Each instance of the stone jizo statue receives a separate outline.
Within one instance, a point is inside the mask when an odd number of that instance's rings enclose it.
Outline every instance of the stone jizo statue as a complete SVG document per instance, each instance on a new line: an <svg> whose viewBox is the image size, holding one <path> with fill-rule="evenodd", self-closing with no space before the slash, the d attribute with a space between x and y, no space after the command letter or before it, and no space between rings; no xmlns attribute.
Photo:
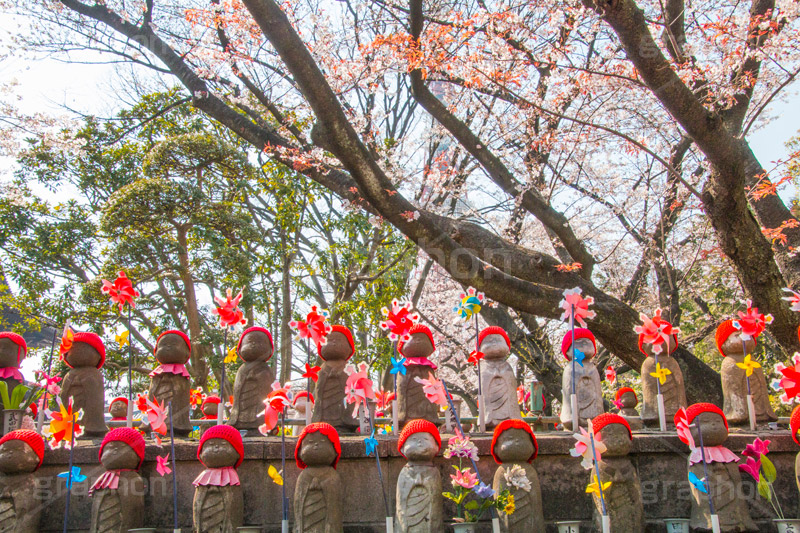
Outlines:
<svg viewBox="0 0 800 533"><path fill-rule="evenodd" d="M594 361L596 353L596 339L589 329L581 328L575 328L575 341L573 342L571 330L567 332L562 340L561 353L569 362L564 369L562 381L562 404L560 418L565 430L572 431L572 412L571 399L573 380L575 383L575 390L577 397L579 424L584 427L588 419L598 417L604 410L600 377ZM571 361L575 349L582 353L573 366Z"/></svg>
<svg viewBox="0 0 800 533"><path fill-rule="evenodd" d="M312 423L322 422L332 425L336 430L345 433L353 433L359 426L358 420L353 416L352 409L345 406L345 387L348 375L344 371L348 361L355 353L355 349L352 334L348 328L342 325L334 325L327 337L327 342L320 347L320 356L323 360L315 388L314 395L316 400L312 417Z"/></svg>
<svg viewBox="0 0 800 533"><path fill-rule="evenodd" d="M244 456L242 436L236 429L228 425L217 425L206 430L201 438L198 448L198 458L206 468L194 481L195 491L193 503L193 517L194 531L203 532L234 533L242 526L244 509L242 487L236 470L242 463Z"/></svg>
<svg viewBox="0 0 800 533"><path fill-rule="evenodd" d="M628 423L631 430L635 431L643 429L644 425L636 408L638 404L638 398L634 390L628 387L622 387L616 392L615 399L615 404L617 404L619 409L619 415L623 417Z"/></svg>
<svg viewBox="0 0 800 533"><path fill-rule="evenodd" d="M481 376L485 406L486 428L492 428L504 420L513 419L521 419L520 407L517 401L517 382L513 369L506 359L510 353L510 340L506 332L500 327L492 326L482 330L479 335L479 349L484 355L484 361L481 367Z"/></svg>
<svg viewBox="0 0 800 533"><path fill-rule="evenodd" d="M15 430L0 438L0 530L9 533L39 533L40 519L44 502L40 501L34 472L41 466L44 457L45 443L41 436L31 430Z"/></svg>
<svg viewBox="0 0 800 533"><path fill-rule="evenodd" d="M419 419L410 421L403 429L398 440L398 450L408 461L401 471L397 481L396 494L397 508L395 518L395 530L399 533L417 532L422 533L436 533L444 530L443 517L443 504L441 476L437 467L433 466L433 459L441 448L441 439L437 426L426 420Z"/></svg>
<svg viewBox="0 0 800 533"><path fill-rule="evenodd" d="M167 406L171 401L174 432L176 436L187 437L192 430L190 419L190 376L185 366L191 355L191 342L185 333L175 330L167 330L157 338L154 355L159 363L158 367L150 373L151 383L148 394L151 400L155 399ZM149 431L147 427L143 425L142 430Z"/></svg>
<svg viewBox="0 0 800 533"><path fill-rule="evenodd" d="M237 354L246 362L239 369L236 375L234 386L234 401L230 417L229 424L240 430L246 430L250 433L258 433L257 429L263 422L263 417L257 416L264 408L263 402L271 390L271 385L275 379L274 371L268 363L273 354L273 340L271 334L267 329L260 327L252 327L245 330L240 338L237 348Z"/></svg>
<svg viewBox="0 0 800 533"><path fill-rule="evenodd" d="M0 332L0 380L6 383L10 397L14 388L18 385L22 384L24 380L19 368L22 361L27 353L27 346L23 337L14 332ZM0 430L2 425L2 419L3 407L2 399L0 399Z"/></svg>
<svg viewBox="0 0 800 533"><path fill-rule="evenodd" d="M108 411L112 418L110 419L113 421L126 421L127 419L128 399L124 397L115 397L109 405Z"/></svg>
<svg viewBox="0 0 800 533"><path fill-rule="evenodd" d="M62 383L61 400L66 405L71 396L73 400L73 413L82 409L84 413L81 421L84 428L83 438L101 437L105 435L108 430L105 424L104 415L104 381L101 369L105 361L105 348L102 340L95 333L78 332L73 335L72 345L62 356L65 362L70 368Z"/></svg>
<svg viewBox="0 0 800 533"><path fill-rule="evenodd" d="M436 349L430 329L426 326L417 323L410 331L411 339L405 342L400 341L397 346L397 350L406 358L405 365L407 369L406 374L398 374L397 383L397 397L398 423L401 428L412 419L425 419L438 426L439 422L439 406L429 401L426 397L421 383L417 382L415 378L428 379L431 374L435 377L437 366L428 359Z"/></svg>
<svg viewBox="0 0 800 533"><path fill-rule="evenodd" d="M337 533L343 531L342 521L343 501L345 492L342 480L336 469L341 453L339 437L334 427L326 423L312 423L304 428L299 437L295 451L295 457L298 468L302 470L297 480L294 496L294 507L295 533Z"/></svg>
<svg viewBox="0 0 800 533"><path fill-rule="evenodd" d="M675 413L688 405L682 371L676 359L672 356L678 345L677 332L669 337L667 342L661 345L662 351L657 356L658 365L669 372L660 386L664 400L665 414L665 420L668 426L673 424ZM647 356L642 365L640 373L643 399L641 418L644 425L659 427L659 418L657 396L659 384L657 378L651 375L656 372L656 356L653 351L652 345L643 343L643 336L639 335L639 350ZM652 320L657 324L665 321L656 316Z"/></svg>

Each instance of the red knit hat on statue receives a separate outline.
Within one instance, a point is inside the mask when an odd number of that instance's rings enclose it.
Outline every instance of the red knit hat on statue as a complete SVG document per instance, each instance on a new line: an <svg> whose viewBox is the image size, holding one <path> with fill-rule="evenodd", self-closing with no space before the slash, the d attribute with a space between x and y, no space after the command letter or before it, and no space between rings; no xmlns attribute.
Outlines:
<svg viewBox="0 0 800 533"><path fill-rule="evenodd" d="M687 417L687 421L690 425L696 416L705 412L709 412L717 414L721 416L727 429L728 427L728 422L722 410L714 404L706 403L697 403L690 406L686 409Z"/></svg>
<svg viewBox="0 0 800 533"><path fill-rule="evenodd" d="M506 343L510 350L510 340L506 331L502 328L498 326L491 326L486 328L485 328L479 333L478 340L478 347L482 343L486 336L494 334L497 334L502 336L506 342Z"/></svg>
<svg viewBox="0 0 800 533"><path fill-rule="evenodd" d="M791 414L790 421L790 428L792 432L792 436L794 441L799 445L800 445L797 434L800 429L800 405L796 406Z"/></svg>
<svg viewBox="0 0 800 533"><path fill-rule="evenodd" d="M273 338L269 330L265 328L257 326L253 326L243 331L237 344L237 355L240 350L242 342L245 337L248 333L255 332L261 332L265 334L269 340L271 346L274 352L274 345ZM266 360L271 359L272 355Z"/></svg>
<svg viewBox="0 0 800 533"><path fill-rule="evenodd" d="M441 448L441 437L438 429L436 425L429 421L424 419L416 419L408 422L401 432L398 442L398 452L405 457L402 451L403 446L408 438L415 433L427 432L433 437L440 451Z"/></svg>
<svg viewBox="0 0 800 533"><path fill-rule="evenodd" d="M575 335L575 339L590 339L592 342L596 352L596 341L595 337L589 329L583 328L575 328L574 331ZM562 340L561 347L561 353L568 361L570 359L567 353L573 342L572 335L572 331L568 331Z"/></svg>
<svg viewBox="0 0 800 533"><path fill-rule="evenodd" d="M734 333L738 331L733 325L732 320L727 320L719 325L716 331L715 336L715 342L720 354L725 355L722 349L722 346L729 337Z"/></svg>
<svg viewBox="0 0 800 533"><path fill-rule="evenodd" d="M516 419L509 419L503 421L495 427L491 444L490 452L497 464L502 464L495 454L495 447L499 438L504 431L511 429L521 429L527 432L530 436L532 440L534 448L534 452L528 460L529 464L538 456L538 442L529 424L522 420Z"/></svg>
<svg viewBox="0 0 800 533"><path fill-rule="evenodd" d="M355 347L353 338L352 333L346 326L342 325L333 325L331 331L328 335L334 332L337 332L343 334L347 340L351 348L350 356L348 356L348 359L354 355L355 351ZM321 353L321 345L318 345L318 352L323 360L325 360Z"/></svg>
<svg viewBox="0 0 800 533"><path fill-rule="evenodd" d="M104 365L106 354L105 346L101 338L96 334L88 332L78 332L74 334L72 341L74 343L81 342L87 344L94 348L100 354L100 360L97 366L98 369ZM67 360L65 356L64 361L70 368L75 368L67 362Z"/></svg>
<svg viewBox="0 0 800 533"><path fill-rule="evenodd" d="M336 452L336 457L332 465L335 469L341 456L341 448L339 436L335 428L329 424L322 422L320 423L313 423L305 427L299 436L295 450L295 455L296 463L299 469L304 469L308 466L300 459L299 454L302 444L304 438L311 433L319 432L326 436L333 445Z"/></svg>
<svg viewBox="0 0 800 533"><path fill-rule="evenodd" d="M114 403L120 401L118 402L123 402L127 407L128 403L128 399L124 397L117 397L113 399L112 399L110 403L109 402L109 407Z"/></svg>
<svg viewBox="0 0 800 533"><path fill-rule="evenodd" d="M409 331L409 335L413 335L418 333L422 333L426 335L430 341L433 348L435 351L435 343L432 334L431 330L426 326L422 324L415 324ZM402 349L404 343L401 339L397 345L397 349L399 353L403 354Z"/></svg>
<svg viewBox="0 0 800 533"><path fill-rule="evenodd" d="M606 426L610 424L622 424L627 430L632 441L632 433L628 421L620 415L611 413L604 413L592 419L592 426L595 432L598 433Z"/></svg>
<svg viewBox="0 0 800 533"><path fill-rule="evenodd" d="M5 331L0 333L0 339L7 338L13 342L18 346L17 363L19 364L23 358L27 355L27 345L23 337L17 334L12 332Z"/></svg>
<svg viewBox="0 0 800 533"><path fill-rule="evenodd" d="M126 427L119 427L113 429L108 432L103 440L99 449L98 460L102 457L103 449L106 444L113 441L122 442L130 446L140 459L137 470L141 467L145 456L145 441L141 434L137 429Z"/></svg>
<svg viewBox="0 0 800 533"><path fill-rule="evenodd" d="M308 397L310 401L310 404L314 405L315 404L315 400L313 394L305 391L303 391L296 393L292 402L292 406L296 406L298 401L300 399Z"/></svg>
<svg viewBox="0 0 800 533"><path fill-rule="evenodd" d="M201 410L203 410L206 405L209 404L220 404L221 400L218 396L214 395L209 395L204 398L201 404Z"/></svg>
<svg viewBox="0 0 800 533"><path fill-rule="evenodd" d="M615 400L618 401L620 400L622 396L626 393L632 393L638 404L638 398L635 391L632 388L628 387L624 387L619 389L616 393Z"/></svg>
<svg viewBox="0 0 800 533"><path fill-rule="evenodd" d="M204 443L210 439L218 438L223 439L230 443L238 453L239 459L234 467L237 468L241 465L244 457L243 441L240 432L230 425L217 425L211 427L203 433L198 446L197 455L198 460L202 461L200 458Z"/></svg>
<svg viewBox="0 0 800 533"><path fill-rule="evenodd" d="M160 339L167 335L171 334L180 336L184 341L189 349L190 354L191 352L191 342L188 336L184 332L177 330L167 330L160 334L156 340L154 348L154 355L157 350L158 343Z"/></svg>
<svg viewBox="0 0 800 533"><path fill-rule="evenodd" d="M38 470L43 461L45 446L44 439L39 434L32 430L22 429L20 430L11 431L0 439L0 445L11 440L19 440L25 442L34 452L39 457L39 462L36 468Z"/></svg>

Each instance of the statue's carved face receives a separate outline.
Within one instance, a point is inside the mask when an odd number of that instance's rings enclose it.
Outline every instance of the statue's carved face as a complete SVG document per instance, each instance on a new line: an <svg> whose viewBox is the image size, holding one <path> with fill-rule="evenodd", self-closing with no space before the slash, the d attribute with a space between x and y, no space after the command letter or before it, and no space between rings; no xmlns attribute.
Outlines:
<svg viewBox="0 0 800 533"><path fill-rule="evenodd" d="M607 449L605 456L621 456L626 455L631 452L632 444L628 430L625 426L619 423L612 423L602 428L598 435L598 439L604 443Z"/></svg>
<svg viewBox="0 0 800 533"><path fill-rule="evenodd" d="M34 472L39 462L39 458L30 446L22 440L10 440L0 445L0 472L9 475Z"/></svg>
<svg viewBox="0 0 800 533"><path fill-rule="evenodd" d="M245 362L260 361L266 361L273 355L273 346L265 332L259 331L253 331L246 334L242 340L239 350L239 355Z"/></svg>
<svg viewBox="0 0 800 533"><path fill-rule="evenodd" d="M101 356L99 352L89 344L82 342L74 342L71 347L64 355L65 359L73 368L88 367L97 367L101 360Z"/></svg>
<svg viewBox="0 0 800 533"><path fill-rule="evenodd" d="M568 355L572 360L573 348L576 348L585 354L584 362L593 358L596 354L596 349L594 343L590 339L584 338L580 338L574 341L568 350Z"/></svg>
<svg viewBox="0 0 800 533"><path fill-rule="evenodd" d="M405 442L402 449L403 453L409 461L431 461L437 454L439 448L433 436L427 432L420 432L412 434Z"/></svg>
<svg viewBox="0 0 800 533"><path fill-rule="evenodd" d="M722 350L725 355L733 357L737 359L742 358L747 354L751 354L755 348L756 344L755 340L751 338L745 341L743 345L740 332L737 331L730 335L726 341L722 345Z"/></svg>
<svg viewBox="0 0 800 533"><path fill-rule="evenodd" d="M534 444L529 434L522 429L516 428L512 428L506 430L499 436L494 449L494 453L501 462L527 462L534 452Z"/></svg>
<svg viewBox="0 0 800 533"><path fill-rule="evenodd" d="M200 453L200 458L204 465L209 468L214 468L231 467L235 466L239 459L239 454L235 449L227 440L220 438L213 438L204 442L202 449Z"/></svg>
<svg viewBox="0 0 800 533"><path fill-rule="evenodd" d="M220 404L216 403L209 402L202 405L202 411L205 416L218 416L218 405Z"/></svg>
<svg viewBox="0 0 800 533"><path fill-rule="evenodd" d="M9 338L2 338L0 341L0 367L4 368L13 367L19 367L18 358L18 354L22 357L20 346L15 343Z"/></svg>
<svg viewBox="0 0 800 533"><path fill-rule="evenodd" d="M638 402L635 394L631 392L626 392L620 397L620 401L623 407L627 409L634 408L638 405Z"/></svg>
<svg viewBox="0 0 800 533"><path fill-rule="evenodd" d="M346 337L342 332L335 331L328 334L326 344L321 347L321 357L327 361L343 361L348 359L352 353L352 349Z"/></svg>
<svg viewBox="0 0 800 533"><path fill-rule="evenodd" d="M666 343L661 344L662 351L658 355L659 358L671 356L670 355L674 352L677 347L674 337L670 335ZM643 343L643 349L646 354L651 357L654 356L652 344Z"/></svg>
<svg viewBox="0 0 800 533"><path fill-rule="evenodd" d="M697 446L701 445L697 428L698 424L702 432L704 447L719 446L723 444L727 438L728 432L724 422L723 417L716 413L710 412L703 412L695 417L693 427L691 427L691 432Z"/></svg>
<svg viewBox="0 0 800 533"><path fill-rule="evenodd" d="M114 417L127 417L127 406L124 402L120 401L115 401L110 405L109 409L109 413Z"/></svg>
<svg viewBox="0 0 800 533"><path fill-rule="evenodd" d="M411 339L402 345L402 354L406 357L428 357L433 353L434 348L428 336L424 333L416 333L411 336Z"/></svg>
<svg viewBox="0 0 800 533"><path fill-rule="evenodd" d="M486 359L504 359L509 355L510 351L506 342L503 336L499 334L490 334L485 337L480 344L480 351L484 354Z"/></svg>
<svg viewBox="0 0 800 533"><path fill-rule="evenodd" d="M104 446L100 461L107 470L126 469L134 470L138 467L140 459L133 449L126 443L119 441L111 441Z"/></svg>
<svg viewBox="0 0 800 533"><path fill-rule="evenodd" d="M337 456L335 448L328 438L322 432L317 431L304 436L299 455L302 462L309 466L332 466Z"/></svg>
<svg viewBox="0 0 800 533"><path fill-rule="evenodd" d="M190 359L190 350L185 341L180 335L170 333L165 335L159 339L156 347L155 354L156 359L162 364L184 364Z"/></svg>

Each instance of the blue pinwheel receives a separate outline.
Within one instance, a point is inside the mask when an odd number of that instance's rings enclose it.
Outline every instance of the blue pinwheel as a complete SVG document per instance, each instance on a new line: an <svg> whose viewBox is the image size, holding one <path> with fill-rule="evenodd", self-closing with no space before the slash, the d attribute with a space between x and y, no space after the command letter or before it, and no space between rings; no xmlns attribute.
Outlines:
<svg viewBox="0 0 800 533"><path fill-rule="evenodd" d="M71 477L70 475L70 471L64 472L57 474L57 477L66 479L66 485L67 489L71 489L72 482L77 482L79 483L84 481L88 478L86 476L81 474L81 470L80 467L73 466L71 469Z"/></svg>
<svg viewBox="0 0 800 533"><path fill-rule="evenodd" d="M395 357L391 357L392 369L390 370L390 374L395 375L399 374L406 375L407 369L405 365L405 357L400 357L396 359Z"/></svg>
<svg viewBox="0 0 800 533"><path fill-rule="evenodd" d="M688 472L688 478L689 482L697 488L701 493L708 494L708 489L705 480L705 478L701 479L696 476L693 472Z"/></svg>
<svg viewBox="0 0 800 533"><path fill-rule="evenodd" d="M378 444L377 440L374 436L374 430L370 437L364 439L366 450L366 455L369 456L376 452Z"/></svg>
<svg viewBox="0 0 800 533"><path fill-rule="evenodd" d="M585 356L584 352L576 348L573 348L573 355L575 359L576 364L577 363L582 367L584 366L583 363Z"/></svg>
<svg viewBox="0 0 800 533"><path fill-rule="evenodd" d="M466 321L473 317L475 314L480 312L485 298L483 293L476 292L474 288L470 287L466 294L460 294L461 301L452 310L461 318Z"/></svg>

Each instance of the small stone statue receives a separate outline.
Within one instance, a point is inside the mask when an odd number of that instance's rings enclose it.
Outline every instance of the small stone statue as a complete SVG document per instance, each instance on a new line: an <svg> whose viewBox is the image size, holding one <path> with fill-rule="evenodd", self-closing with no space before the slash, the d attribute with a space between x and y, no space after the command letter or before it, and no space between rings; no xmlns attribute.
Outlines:
<svg viewBox="0 0 800 533"><path fill-rule="evenodd" d="M715 509L723 532L759 531L751 518L746 501L743 495L741 475L737 465L739 458L723 445L728 436L728 424L723 412L715 405L707 403L698 403L691 406L686 410L688 423L693 426L691 432L696 448L692 451L688 461L688 470L700 479L704 479L703 452L705 456L708 470L708 481ZM712 528L707 494L700 492L693 484L691 489L693 497L690 528L706 531ZM701 453L698 424L702 433L703 448Z"/></svg>
<svg viewBox="0 0 800 533"><path fill-rule="evenodd" d="M344 494L342 480L336 469L341 453L339 436L334 427L326 423L312 423L304 428L299 437L295 451L295 457L298 468L302 470L296 482L294 502L295 533L338 533L343 531L342 518L343 498Z"/></svg>
<svg viewBox="0 0 800 533"><path fill-rule="evenodd" d="M481 376L484 401L486 405L485 417L486 427L492 428L504 420L511 419L521 419L520 407L517 401L517 384L513 369L507 360L510 350L510 340L505 330L496 326L484 328L480 333L478 339L479 349L484 355L484 363L481 369Z"/></svg>
<svg viewBox="0 0 800 533"><path fill-rule="evenodd" d="M572 430L572 415L571 398L573 379L575 382L575 391L577 398L579 424L585 427L587 420L600 415L604 411L601 385L599 373L594 362L594 357L596 353L596 339L589 329L581 328L574 328L575 341L572 340L572 332L568 331L563 338L561 346L561 353L569 362L564 369L562 381L562 404L560 418L565 430ZM575 373L573 377L573 366L571 359L575 348L583 353L583 359L578 358L575 363Z"/></svg>
<svg viewBox="0 0 800 533"><path fill-rule="evenodd" d="M112 416L111 421L127 421L128 398L122 397L116 397L110 402L108 410L109 414Z"/></svg>
<svg viewBox="0 0 800 533"><path fill-rule="evenodd" d="M749 416L747 398L748 393L746 371L736 365L744 362L745 355L752 354L756 344L756 340L751 338L743 344L738 330L733 326L732 320L724 321L718 328L715 337L717 348L724 357L720 370L724 400L723 410L729 423L738 426L749 425ZM764 374L762 368L756 368L749 379L756 417L756 422L765 423L778 420L769 402L769 395Z"/></svg>
<svg viewBox="0 0 800 533"><path fill-rule="evenodd" d="M312 422L322 422L330 424L338 431L352 433L359 427L359 422L353 415L352 410L345 406L345 387L348 376L344 370L348 360L355 354L355 348L352 334L348 328L342 325L334 325L327 337L327 342L320 347L319 355L323 360L314 391L316 400L312 417Z"/></svg>
<svg viewBox="0 0 800 533"><path fill-rule="evenodd" d="M615 403L619 410L619 415L623 417L628 423L631 430L636 431L643 429L644 425L636 408L638 404L638 398L634 390L629 387L622 387L617 392L615 396Z"/></svg>
<svg viewBox="0 0 800 533"><path fill-rule="evenodd" d="M209 395L204 398L201 404L201 410L204 415L200 418L203 420L218 420L218 410L221 400L218 396L214 395Z"/></svg>
<svg viewBox="0 0 800 533"><path fill-rule="evenodd" d="M306 413L309 409L313 413L315 402L313 394L310 394L310 399L308 393L304 390L296 393L292 402L292 406L296 412L299 419L305 420Z"/></svg>
<svg viewBox="0 0 800 533"><path fill-rule="evenodd" d="M398 374L397 381L397 395L398 423L401 428L409 421L415 419L425 419L437 425L439 424L439 406L429 401L424 393L423 385L414 378L429 379L430 375L436 376L437 366L428 359L435 349L435 344L430 330L426 325L417 324L410 329L411 339L406 342L400 341L397 346L397 351L405 357L406 375Z"/></svg>
<svg viewBox="0 0 800 533"><path fill-rule="evenodd" d="M790 428L793 440L800 446L800 440L798 440L798 433L800 430L800 404L791 412L790 423ZM798 491L800 491L800 452L798 452L795 461L795 474Z"/></svg>
<svg viewBox="0 0 800 533"><path fill-rule="evenodd" d="M44 457L45 443L41 436L31 430L17 430L8 433L0 439L0 499L0 530L4 533L38 533L43 502L39 501L36 479L33 473L41 466Z"/></svg>
<svg viewBox="0 0 800 533"><path fill-rule="evenodd" d="M200 440L197 455L198 459L207 468L192 482L196 488L193 503L193 516L194 532L234 533L243 523L243 492L236 469L241 465L244 455L242 436L234 427L227 425L217 425L206 430Z"/></svg>
<svg viewBox="0 0 800 533"><path fill-rule="evenodd" d="M76 332L73 337L71 346L62 355L65 362L70 368L62 383L61 400L66 405L69 398L73 397L73 413L82 409L84 413L81 421L84 427L83 437L102 437L108 431L104 419L104 381L101 369L105 361L105 348L103 342L99 336L93 333L83 332Z"/></svg>
<svg viewBox="0 0 800 533"><path fill-rule="evenodd" d="M97 478L89 492L93 499L90 533L126 533L130 529L139 528L143 526L145 486L144 481L138 472L144 460L145 452L145 441L137 429L125 427L111 429L104 439L99 449L99 459L106 471Z"/></svg>
<svg viewBox="0 0 800 533"><path fill-rule="evenodd" d="M441 439L437 426L426 420L419 419L410 421L403 429L398 440L398 451L409 460L399 474L396 490L396 498L397 506L395 520L395 530L400 533L436 533L444 531L442 487L441 478L438 468L433 465L433 459L441 448Z"/></svg>
<svg viewBox="0 0 800 533"><path fill-rule="evenodd" d="M10 397L14 387L23 383L24 379L19 369L22 359L27 355L27 346L23 337L15 333L14 332L0 332L0 379L6 383ZM0 429L2 429L2 419L3 407L2 399L0 399Z"/></svg>
<svg viewBox="0 0 800 533"><path fill-rule="evenodd" d="M150 399L156 399L166 407L171 401L174 432L176 436L187 437L192 430L190 419L190 376L185 366L191 356L191 342L185 333L175 330L167 330L157 338L154 354L159 363L158 367L150 373L151 383L148 394ZM142 428L146 433L150 429L143 424Z"/></svg>
<svg viewBox="0 0 800 533"><path fill-rule="evenodd" d="M493 489L497 492L508 489L514 498L515 510L511 515L501 513L500 518L503 531L509 533L542 533L546 531L539 480L536 471L530 463L535 459L538 451L537 441L529 425L525 421L515 419L503 421L495 428L490 450L495 461L500 465L493 477Z"/></svg>
<svg viewBox="0 0 800 533"><path fill-rule="evenodd" d="M610 487L604 491L604 500L613 530L634 533L644 533L645 524L640 481L631 459L627 457L632 447L632 433L627 421L621 415L605 413L592 420L596 438L607 447L598 464L601 483L611 482ZM592 493L595 507L594 520L596 531L602 531L601 518L602 512L599 493ZM590 482L595 482L595 470L591 471Z"/></svg>
<svg viewBox="0 0 800 533"><path fill-rule="evenodd" d="M273 340L271 334L267 329L260 327L250 327L242 333L237 348L237 354L246 362L239 369L236 375L233 394L234 400L230 416L229 424L240 430L246 430L250 433L258 434L257 428L263 421L263 417L259 417L258 413L264 410L264 401L271 390L271 385L275 379L273 370L268 363L273 354Z"/></svg>
<svg viewBox="0 0 800 533"><path fill-rule="evenodd" d="M672 354L678 346L677 333L673 333L668 339L666 347L662 342L662 352L657 355L658 364L662 369L666 369L670 372L666 377L665 383L660 385L661 390L664 400L665 419L668 426L673 424L675 413L688 405L686 395L683 375L680 366ZM650 374L656 372L656 357L653 352L652 345L643 343L643 335L639 334L639 350L647 356L641 367L641 380L643 399L641 419L645 425L659 427L658 403L657 399L658 389L658 379ZM652 320L657 325L664 323L671 327L669 323L656 315Z"/></svg>

